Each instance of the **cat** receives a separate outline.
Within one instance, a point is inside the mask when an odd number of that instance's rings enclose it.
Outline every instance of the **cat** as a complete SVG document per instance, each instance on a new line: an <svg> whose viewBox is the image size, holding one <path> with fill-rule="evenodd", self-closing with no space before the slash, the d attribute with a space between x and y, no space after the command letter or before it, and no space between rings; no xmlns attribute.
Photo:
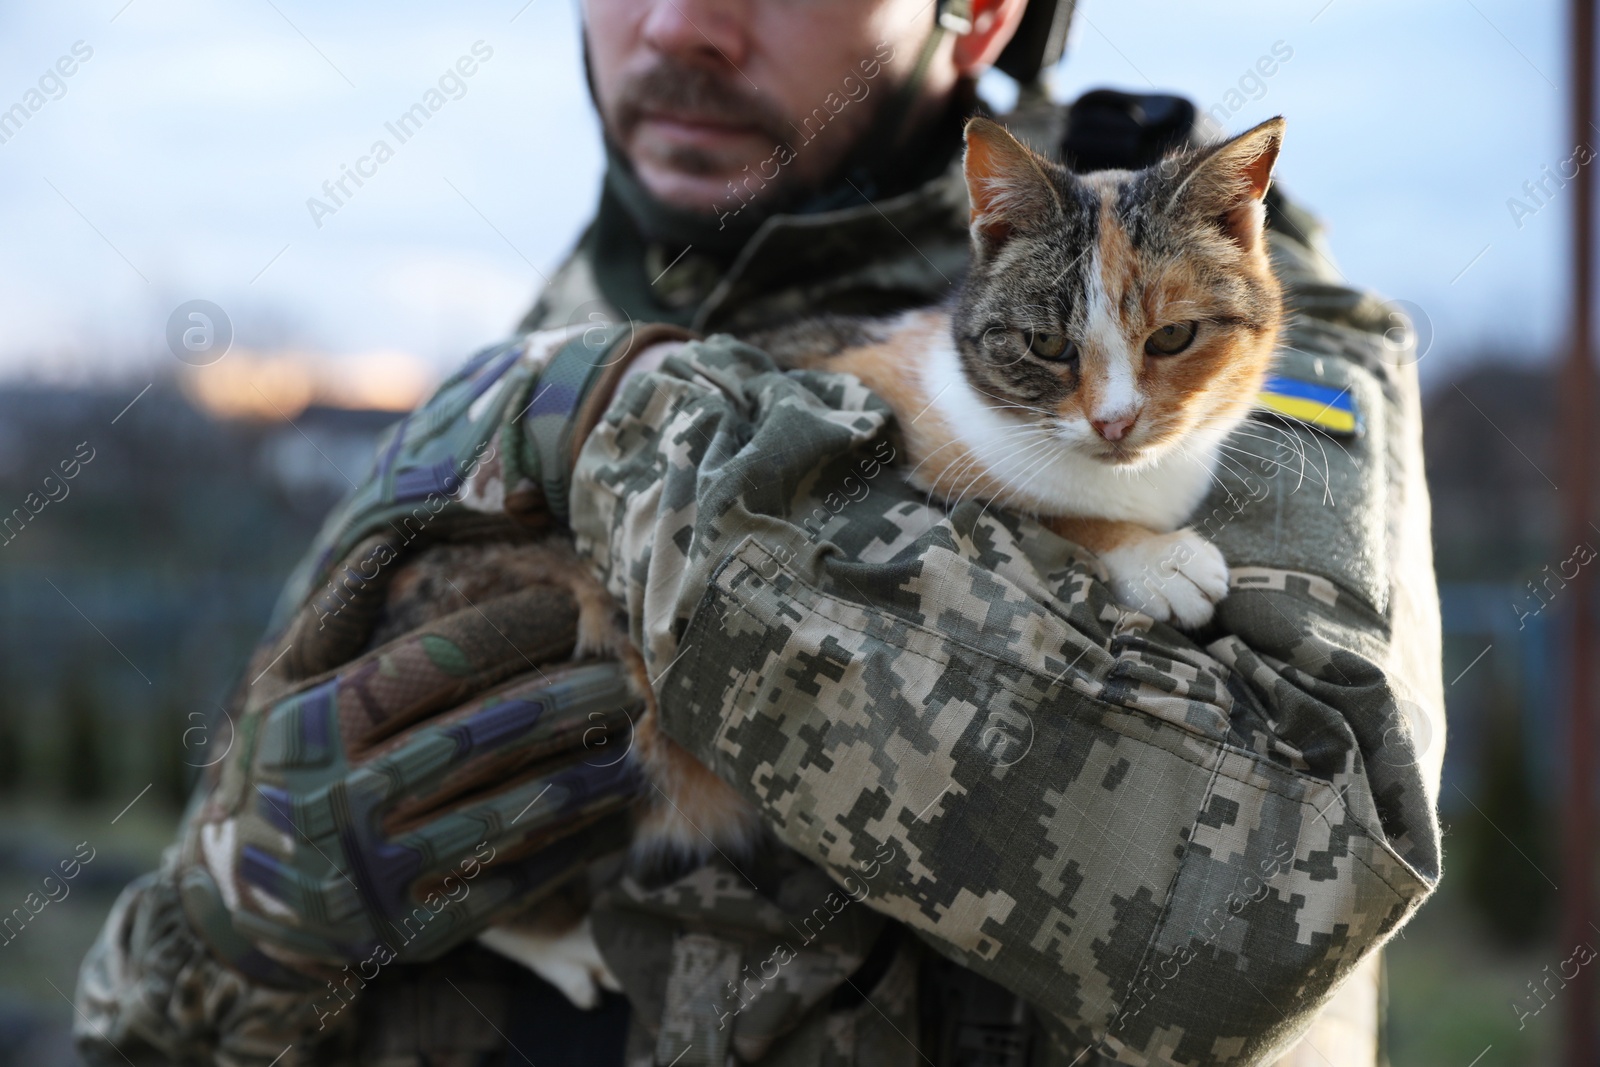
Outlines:
<svg viewBox="0 0 1600 1067"><path fill-rule="evenodd" d="M1266 250L1264 198L1282 141L1283 120L1276 117L1222 144L1174 155L1141 172L1102 171L1080 176L1032 152L997 123L977 117L966 126L965 174L972 207L972 262L953 302L879 321L831 319L751 338L784 365L854 374L895 409L913 482L950 502L971 496L1038 516L1056 532L1099 555L1118 600L1157 619L1193 629L1206 623L1227 591L1228 567L1216 547L1183 525L1212 483L1220 444L1248 416L1271 365L1282 322L1281 292Z"/></svg>
<svg viewBox="0 0 1600 1067"><path fill-rule="evenodd" d="M1205 625L1228 590L1228 565L1214 545L1183 525L1208 490L1223 440L1248 416L1273 359L1282 320L1281 293L1266 248L1264 199L1282 142L1283 119L1273 118L1226 142L1171 155L1149 169L1076 174L1033 152L996 122L974 117L966 126L965 176L971 204L972 261L961 286L947 304L880 319L821 318L746 337L785 367L855 374L895 411L912 481L949 502L972 497L1037 516L1058 533L1098 554L1118 600L1154 618L1189 628ZM636 724L633 752L656 795L642 807L635 857L669 854L700 861L714 849L745 853L761 833L755 812L735 791L657 730L649 680L608 595L559 536L512 549L452 546L424 551L394 583L378 636L400 633L422 619L462 607L457 592L544 583L567 586L581 607L579 652L622 659L645 706ZM567 906L553 919L550 907L486 932L483 942L531 967L587 1007L613 983L578 911Z"/></svg>

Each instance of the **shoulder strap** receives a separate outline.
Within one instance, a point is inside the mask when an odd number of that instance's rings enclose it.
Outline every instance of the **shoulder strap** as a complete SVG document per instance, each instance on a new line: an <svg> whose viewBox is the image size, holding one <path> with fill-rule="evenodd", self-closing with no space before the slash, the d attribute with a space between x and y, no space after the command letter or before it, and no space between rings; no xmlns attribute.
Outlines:
<svg viewBox="0 0 1600 1067"><path fill-rule="evenodd" d="M1201 144L1205 140L1195 105L1184 97L1168 94L1139 94L1101 88L1082 95L1068 110L1066 135L1061 145L1062 162L1078 173L1107 169L1139 169L1150 166L1174 149Z"/></svg>

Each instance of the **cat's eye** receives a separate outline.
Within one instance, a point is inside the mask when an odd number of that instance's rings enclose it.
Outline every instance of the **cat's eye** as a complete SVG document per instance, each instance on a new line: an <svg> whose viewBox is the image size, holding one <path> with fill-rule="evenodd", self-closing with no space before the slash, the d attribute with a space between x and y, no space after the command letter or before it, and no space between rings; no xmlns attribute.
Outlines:
<svg viewBox="0 0 1600 1067"><path fill-rule="evenodd" d="M1076 347L1063 334L1049 331L1030 331L1028 335L1029 341L1029 351L1040 358L1053 361L1066 361L1076 357Z"/></svg>
<svg viewBox="0 0 1600 1067"><path fill-rule="evenodd" d="M1166 356L1175 355L1187 349L1194 341L1197 331L1198 323L1192 321L1186 323L1166 325L1155 331L1147 338L1144 348L1146 354L1154 356Z"/></svg>

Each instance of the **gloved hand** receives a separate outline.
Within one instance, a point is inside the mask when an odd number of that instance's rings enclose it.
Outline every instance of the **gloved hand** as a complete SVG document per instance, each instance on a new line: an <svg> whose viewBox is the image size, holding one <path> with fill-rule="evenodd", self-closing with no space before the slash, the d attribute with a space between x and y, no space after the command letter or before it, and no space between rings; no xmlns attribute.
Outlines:
<svg viewBox="0 0 1600 1067"><path fill-rule="evenodd" d="M572 648L577 609L565 591L539 586L476 603L334 669L295 679L281 661L258 678L237 724L237 737L213 787L185 820L181 893L188 920L217 956L257 980L284 986L317 979L345 964L422 960L438 955L566 879L597 855L625 847L638 778L623 756L636 703L617 664L565 665ZM289 634L307 631L317 609L309 605Z"/></svg>
<svg viewBox="0 0 1600 1067"><path fill-rule="evenodd" d="M638 707L616 663L571 666L577 608L566 592L540 585L482 600L362 655L386 587L414 546L443 538L526 535L562 520L571 458L629 360L647 342L684 336L674 329L609 327L528 335L482 352L383 441L371 474L335 513L290 585L245 688L233 745L185 820L180 883L185 914L216 956L257 981L293 988L351 963L423 960L448 950L628 841L630 805L641 783L623 756Z"/></svg>

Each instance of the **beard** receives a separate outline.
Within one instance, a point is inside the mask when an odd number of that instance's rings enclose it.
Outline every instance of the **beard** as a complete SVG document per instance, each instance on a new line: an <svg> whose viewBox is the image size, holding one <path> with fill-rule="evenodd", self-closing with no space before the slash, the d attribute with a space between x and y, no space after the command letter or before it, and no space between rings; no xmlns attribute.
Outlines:
<svg viewBox="0 0 1600 1067"><path fill-rule="evenodd" d="M731 75L663 57L654 66L621 82L610 108L600 108L606 136L618 148L633 144L634 133L649 116L663 114L675 119L740 128L769 144L753 159L746 150L720 150L678 143L650 146L652 161L696 178L726 175L735 186L741 181L741 170L752 172L758 162L791 142L792 124L786 116L748 86L738 74ZM815 189L787 166L775 178L767 179L759 195L759 211L766 214L802 200ZM736 208L741 203L729 192L729 203ZM715 215L716 209L708 206L707 215Z"/></svg>

